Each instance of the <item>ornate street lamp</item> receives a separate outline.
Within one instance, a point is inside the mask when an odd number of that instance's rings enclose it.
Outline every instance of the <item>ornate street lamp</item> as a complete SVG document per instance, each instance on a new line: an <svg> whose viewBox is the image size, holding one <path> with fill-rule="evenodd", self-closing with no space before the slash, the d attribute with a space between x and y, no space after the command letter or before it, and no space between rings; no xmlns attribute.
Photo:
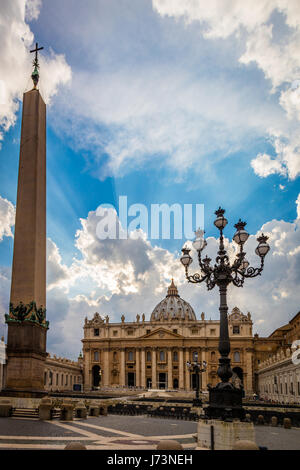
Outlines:
<svg viewBox="0 0 300 470"><path fill-rule="evenodd" d="M246 278L253 278L261 274L264 266L264 259L270 248L267 242L268 238L264 234L257 238L258 245L255 251L260 258L260 268L250 267L248 262L245 257L246 253L243 251L243 247L249 236L245 229L246 223L239 220L235 226L236 230L233 239L239 246L239 252L231 265L228 256L224 246L223 230L228 222L224 216L225 210L220 208L215 213L217 217L213 224L220 230L219 249L214 266L211 266L211 259L206 257L202 260L202 252L207 244L204 238L204 231L199 229L195 232L196 236L193 246L198 253L198 260L201 271L189 276L189 267L193 260L190 255L191 250L185 247L182 250L181 262L185 268L186 276L187 280L192 283L206 283L208 290L212 290L215 286L219 286L220 298L220 324L219 351L220 355L219 362L218 375L221 380L215 387L209 387L209 405L205 410L206 417L211 418L231 419L234 418L244 418L245 413L242 406L242 390L235 388L233 384L229 381L232 376L229 354L230 352L230 344L228 328L227 286L231 283L238 287L242 287Z"/></svg>
<svg viewBox="0 0 300 470"><path fill-rule="evenodd" d="M207 364L206 361L201 362L198 362L198 353L196 352L194 356L195 360L192 363L188 361L186 364L190 372L195 374L196 376L196 389L195 398L193 401L193 405L196 406L201 406L202 402L200 398L200 393L202 389L202 376L201 374L206 371Z"/></svg>

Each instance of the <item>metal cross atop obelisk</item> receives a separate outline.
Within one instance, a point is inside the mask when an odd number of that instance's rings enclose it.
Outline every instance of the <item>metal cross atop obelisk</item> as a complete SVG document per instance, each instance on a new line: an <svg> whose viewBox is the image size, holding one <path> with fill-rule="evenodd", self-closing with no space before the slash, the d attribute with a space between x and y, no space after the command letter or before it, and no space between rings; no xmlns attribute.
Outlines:
<svg viewBox="0 0 300 470"><path fill-rule="evenodd" d="M38 70L39 68L38 55L38 51L42 50L45 48L43 47L38 48L38 43L36 43L36 45L35 49L31 50L30 53L36 52L35 53L35 58L33 62L34 70L31 76L32 79L34 84L34 88L36 88L37 85L39 80L39 74Z"/></svg>

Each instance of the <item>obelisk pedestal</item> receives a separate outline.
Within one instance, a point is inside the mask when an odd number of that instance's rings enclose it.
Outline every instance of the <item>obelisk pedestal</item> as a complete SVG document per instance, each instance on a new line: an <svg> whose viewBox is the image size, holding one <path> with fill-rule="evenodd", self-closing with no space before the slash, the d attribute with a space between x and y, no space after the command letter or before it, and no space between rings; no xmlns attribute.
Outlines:
<svg viewBox="0 0 300 470"><path fill-rule="evenodd" d="M5 394L29 396L43 392L44 388L44 373L46 353L46 337L48 326L46 319L46 152L46 106L38 90L36 88L24 94L23 107L17 201L10 305L9 314L5 315L8 327L7 350L7 370Z"/></svg>

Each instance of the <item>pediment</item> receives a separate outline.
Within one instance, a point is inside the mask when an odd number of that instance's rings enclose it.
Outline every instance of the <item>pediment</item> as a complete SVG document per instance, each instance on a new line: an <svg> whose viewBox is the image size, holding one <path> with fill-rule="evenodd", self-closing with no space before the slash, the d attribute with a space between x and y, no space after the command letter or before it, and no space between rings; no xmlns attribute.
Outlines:
<svg viewBox="0 0 300 470"><path fill-rule="evenodd" d="M175 333L164 328L157 328L149 333L142 336L139 338L148 339L162 339L166 340L167 339L180 339L184 338L183 336L177 333Z"/></svg>

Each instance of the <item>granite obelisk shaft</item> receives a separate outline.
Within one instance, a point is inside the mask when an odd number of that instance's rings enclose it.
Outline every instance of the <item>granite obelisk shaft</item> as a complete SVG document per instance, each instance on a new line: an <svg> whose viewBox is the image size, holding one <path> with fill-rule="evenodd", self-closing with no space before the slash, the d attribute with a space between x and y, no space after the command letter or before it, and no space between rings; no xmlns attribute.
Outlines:
<svg viewBox="0 0 300 470"><path fill-rule="evenodd" d="M38 392L44 389L44 372L46 352L46 339L47 327L45 319L46 293L46 106L38 90L34 89L23 95L23 106L18 185L11 289L10 306L10 313L7 317L8 330L7 351L8 356L6 390Z"/></svg>

